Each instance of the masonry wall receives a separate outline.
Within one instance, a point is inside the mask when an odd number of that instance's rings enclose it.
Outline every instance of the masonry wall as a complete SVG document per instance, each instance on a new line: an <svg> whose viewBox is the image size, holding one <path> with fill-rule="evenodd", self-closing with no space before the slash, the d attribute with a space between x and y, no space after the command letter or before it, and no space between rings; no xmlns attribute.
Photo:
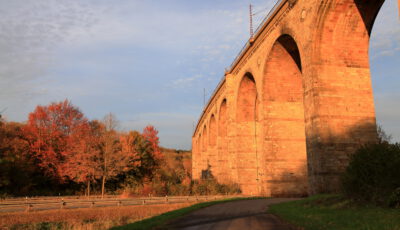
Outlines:
<svg viewBox="0 0 400 230"><path fill-rule="evenodd" d="M226 75L224 81L210 101L200 119L193 137L193 179L200 179L208 169L220 183L239 183L244 194L261 194L271 196L303 196L307 194L338 191L340 185L340 175L348 164L348 156L361 144L376 141L376 130L374 106L368 59L369 35L376 15L384 1L380 0L363 1L359 0L299 0L297 1L284 1L277 9L265 27L258 33L248 48Z"/></svg>

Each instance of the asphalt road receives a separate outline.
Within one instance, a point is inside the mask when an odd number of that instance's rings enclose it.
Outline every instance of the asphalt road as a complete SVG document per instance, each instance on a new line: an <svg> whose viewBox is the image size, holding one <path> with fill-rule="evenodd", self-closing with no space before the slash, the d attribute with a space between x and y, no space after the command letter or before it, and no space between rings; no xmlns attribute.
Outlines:
<svg viewBox="0 0 400 230"><path fill-rule="evenodd" d="M290 230L297 229L292 226L283 222L274 215L266 213L269 205L272 204L293 200L295 199L279 198L275 198L273 199L266 199L248 200L234 201L215 205L195 211L187 215L182 217L166 226L166 228L186 230L248 230Z"/></svg>

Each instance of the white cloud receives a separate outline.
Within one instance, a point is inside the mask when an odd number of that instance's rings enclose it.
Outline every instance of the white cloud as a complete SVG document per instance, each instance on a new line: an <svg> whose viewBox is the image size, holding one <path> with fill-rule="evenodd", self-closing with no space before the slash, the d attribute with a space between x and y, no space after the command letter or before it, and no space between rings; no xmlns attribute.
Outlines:
<svg viewBox="0 0 400 230"><path fill-rule="evenodd" d="M1 0L0 3L0 98L0 106L13 107L27 101L36 95L40 95L47 92L39 86L48 79L44 79L48 66L52 64L52 51L61 43L65 42L78 36L78 32L72 33L72 28L80 27L82 31L91 26L94 22L89 9L78 1L55 1L51 0L29 1L16 0L10 1Z"/></svg>
<svg viewBox="0 0 400 230"><path fill-rule="evenodd" d="M171 86L175 88L183 88L187 87L192 86L193 83L197 80L203 77L201 74L197 74L191 77L181 78L177 79L172 82Z"/></svg>

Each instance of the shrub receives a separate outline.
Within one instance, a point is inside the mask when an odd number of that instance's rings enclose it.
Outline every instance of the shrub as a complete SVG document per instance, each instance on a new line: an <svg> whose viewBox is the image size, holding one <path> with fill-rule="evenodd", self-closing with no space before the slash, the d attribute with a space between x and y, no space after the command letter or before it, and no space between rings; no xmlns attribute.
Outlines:
<svg viewBox="0 0 400 230"><path fill-rule="evenodd" d="M366 145L358 149L355 154L350 157L350 161L342 179L344 192L347 196L356 200L371 202L377 205L395 207L400 205L400 143L392 144L386 141L379 141L379 143Z"/></svg>
<svg viewBox="0 0 400 230"><path fill-rule="evenodd" d="M226 194L240 194L241 192L240 188L238 184L220 184L214 179L203 179L201 180L193 180L191 186L191 194L194 195L207 195Z"/></svg>

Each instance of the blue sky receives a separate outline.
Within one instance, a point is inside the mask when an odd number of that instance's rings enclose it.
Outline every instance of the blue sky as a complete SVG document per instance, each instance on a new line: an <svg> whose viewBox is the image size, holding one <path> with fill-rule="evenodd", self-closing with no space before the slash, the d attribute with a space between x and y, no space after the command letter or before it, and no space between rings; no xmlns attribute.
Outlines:
<svg viewBox="0 0 400 230"><path fill-rule="evenodd" d="M208 97L223 75L224 69L229 66L248 37L248 1L238 0L210 0L206 1L168 0L149 1L129 0L108 1L104 0L0 0L0 110L8 120L25 121L28 114L39 104L43 105L68 98L91 119L100 119L109 112L115 113L120 122L120 130L139 129L152 123L158 129L162 146L189 149L193 128L201 112L203 104L203 87ZM400 140L400 108L399 104L400 94L400 27L396 1L387 0L378 16L371 38L370 55L372 78L378 122L398 141ZM276 1L269 0L254 0L255 11L262 11L255 17L256 25Z"/></svg>

